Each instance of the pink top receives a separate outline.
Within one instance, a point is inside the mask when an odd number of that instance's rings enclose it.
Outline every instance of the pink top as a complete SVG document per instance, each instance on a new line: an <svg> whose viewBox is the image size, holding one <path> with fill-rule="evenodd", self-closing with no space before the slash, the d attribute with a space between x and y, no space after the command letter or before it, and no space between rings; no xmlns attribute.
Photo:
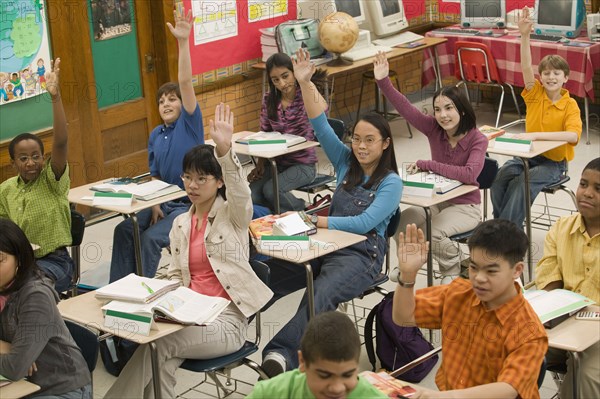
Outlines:
<svg viewBox="0 0 600 399"><path fill-rule="evenodd" d="M454 148L450 145L446 132L441 127L433 116L423 114L419 109L412 105L406 97L394 88L388 76L387 78L377 81L378 86L385 96L393 105L399 114L403 117L412 125L428 137L432 160L417 160L417 166L421 169L430 171L448 178L458 180L465 184L479 186L477 178L482 170L489 140L476 128L468 132L457 144ZM481 200L480 191L476 190L447 201L454 204L480 204Z"/></svg>
<svg viewBox="0 0 600 399"><path fill-rule="evenodd" d="M209 296L226 298L231 301L231 299L217 278L208 260L205 245L204 238L208 217L208 212L203 218L200 230L197 230L198 220L196 214L192 215L189 249L189 267L191 279L189 288L198 293Z"/></svg>

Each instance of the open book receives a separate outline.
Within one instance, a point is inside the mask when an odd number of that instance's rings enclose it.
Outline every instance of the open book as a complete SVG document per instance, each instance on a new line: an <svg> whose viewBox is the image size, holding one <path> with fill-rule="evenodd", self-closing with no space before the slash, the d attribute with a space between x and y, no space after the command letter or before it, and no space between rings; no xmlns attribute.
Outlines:
<svg viewBox="0 0 600 399"><path fill-rule="evenodd" d="M148 303L153 301L164 294L177 288L181 284L177 281L155 279L139 276L131 272L130 274L95 291L95 297L100 300L116 300L139 303Z"/></svg>
<svg viewBox="0 0 600 399"><path fill-rule="evenodd" d="M538 290L525 290L524 295L546 328L551 328L559 324L571 315L575 313L579 310L593 304L592 300L580 294L564 289L555 289L550 291Z"/></svg>
<svg viewBox="0 0 600 399"><path fill-rule="evenodd" d="M259 131L259 132L237 139L236 142L242 144L249 144L250 141L270 141L285 140L286 146L289 147L305 142L306 140L305 138L300 136L289 134L283 134L279 132L269 132Z"/></svg>
<svg viewBox="0 0 600 399"><path fill-rule="evenodd" d="M309 218L303 211L295 212L283 217L276 217L272 215L268 215L257 219L252 220L249 226L249 230L258 247L262 249L281 250L288 248L292 245L300 249L308 249L310 245L309 235L315 234L317 230L316 226L311 222Z"/></svg>
<svg viewBox="0 0 600 399"><path fill-rule="evenodd" d="M408 187L414 184L416 186L430 186L437 194L443 194L456 188L464 184L457 180L452 179L433 173L424 171L411 174L403 170L402 175L403 184Z"/></svg>
<svg viewBox="0 0 600 399"><path fill-rule="evenodd" d="M142 183L132 183L124 184L119 181L113 181L100 184L91 187L91 190L96 191L103 192L126 193L134 195L137 199L144 200L150 200L156 198L179 191L181 189L176 185L171 184L158 180L152 180Z"/></svg>

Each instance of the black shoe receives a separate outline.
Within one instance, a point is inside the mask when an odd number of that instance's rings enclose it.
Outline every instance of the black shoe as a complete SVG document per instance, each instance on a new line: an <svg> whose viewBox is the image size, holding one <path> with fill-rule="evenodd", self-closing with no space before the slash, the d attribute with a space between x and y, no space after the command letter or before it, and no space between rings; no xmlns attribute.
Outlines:
<svg viewBox="0 0 600 399"><path fill-rule="evenodd" d="M261 367L265 373L270 378L274 377L285 372L286 370L286 362L284 357L280 353L272 351L274 352L270 352L266 355Z"/></svg>

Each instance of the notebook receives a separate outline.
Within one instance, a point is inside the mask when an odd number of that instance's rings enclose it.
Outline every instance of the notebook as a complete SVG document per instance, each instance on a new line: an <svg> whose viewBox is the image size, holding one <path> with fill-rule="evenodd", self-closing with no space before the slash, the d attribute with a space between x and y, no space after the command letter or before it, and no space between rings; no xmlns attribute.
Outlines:
<svg viewBox="0 0 600 399"><path fill-rule="evenodd" d="M260 131L236 140L236 142L240 144L248 144L248 142L252 140L261 141L265 141L278 140L285 139L287 147L289 147L305 142L306 138L300 136L289 134L283 134L279 132L266 132Z"/></svg>
<svg viewBox="0 0 600 399"><path fill-rule="evenodd" d="M457 180L447 178L443 176L434 173L428 172L418 172L414 174L409 174L402 170L402 177L403 181L418 183L424 183L433 184L437 194L443 194L452 190L464 184Z"/></svg>
<svg viewBox="0 0 600 399"><path fill-rule="evenodd" d="M155 279L144 277L132 273L95 291L95 297L100 300L115 300L140 303L148 303L163 295L167 292L175 289L180 285L180 281L175 281Z"/></svg>

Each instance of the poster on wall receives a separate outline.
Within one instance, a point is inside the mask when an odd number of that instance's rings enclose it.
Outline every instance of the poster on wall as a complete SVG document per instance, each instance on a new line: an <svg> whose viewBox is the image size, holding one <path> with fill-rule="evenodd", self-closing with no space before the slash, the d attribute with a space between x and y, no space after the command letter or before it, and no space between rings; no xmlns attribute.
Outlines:
<svg viewBox="0 0 600 399"><path fill-rule="evenodd" d="M272 19L273 18L287 15L288 11L288 0L273 0L269 1L263 0L248 0L248 22L255 22Z"/></svg>
<svg viewBox="0 0 600 399"><path fill-rule="evenodd" d="M93 24L93 36L96 41L106 40L121 36L132 32L132 28L131 24L132 20L132 7L131 0L90 0L90 5Z"/></svg>
<svg viewBox="0 0 600 399"><path fill-rule="evenodd" d="M194 43L196 46L236 36L238 35L237 10L236 0L226 0L218 2L212 1L193 0L192 3L192 14L194 18L193 30L194 32Z"/></svg>
<svg viewBox="0 0 600 399"><path fill-rule="evenodd" d="M46 92L45 72L50 68L50 53L45 4L45 0L15 0L2 5L2 17L0 23L0 105L18 101L37 96Z"/></svg>

